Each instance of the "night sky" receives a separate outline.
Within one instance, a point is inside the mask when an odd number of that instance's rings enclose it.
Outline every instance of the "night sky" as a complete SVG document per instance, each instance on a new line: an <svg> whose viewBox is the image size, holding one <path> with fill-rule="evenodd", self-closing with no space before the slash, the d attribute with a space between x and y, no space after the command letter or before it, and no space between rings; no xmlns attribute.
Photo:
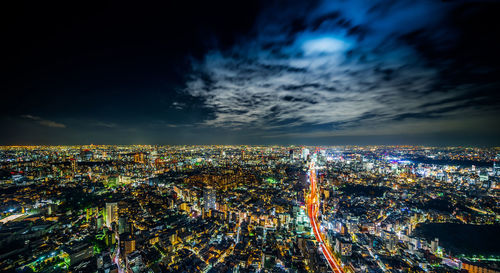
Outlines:
<svg viewBox="0 0 500 273"><path fill-rule="evenodd" d="M347 144L397 144L499 146L500 139L500 3L496 1L353 1L165 1L160 5L143 3L70 1L58 3L51 1L18 1L2 8L2 66L0 122L0 144L309 144L324 145Z"/></svg>

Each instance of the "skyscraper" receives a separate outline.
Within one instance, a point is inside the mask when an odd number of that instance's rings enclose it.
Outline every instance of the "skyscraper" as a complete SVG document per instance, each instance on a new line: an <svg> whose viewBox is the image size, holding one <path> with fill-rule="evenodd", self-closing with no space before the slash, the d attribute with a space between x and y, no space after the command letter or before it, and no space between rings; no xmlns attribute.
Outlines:
<svg viewBox="0 0 500 273"><path fill-rule="evenodd" d="M436 240L431 241L431 251L434 253L436 253L438 249L439 243L439 239L437 238L434 239Z"/></svg>
<svg viewBox="0 0 500 273"><path fill-rule="evenodd" d="M77 169L77 163L76 159L73 158L70 160L71 164L72 172L75 173Z"/></svg>
<svg viewBox="0 0 500 273"><path fill-rule="evenodd" d="M500 176L500 154L497 154L496 158L494 160L493 167L494 175L499 176Z"/></svg>
<svg viewBox="0 0 500 273"><path fill-rule="evenodd" d="M125 217L119 217L118 222L118 230L119 234L122 234L126 232L127 230L127 218Z"/></svg>
<svg viewBox="0 0 500 273"><path fill-rule="evenodd" d="M106 226L111 229L111 225L114 221L116 223L118 220L118 204L115 202L111 203L106 203Z"/></svg>
<svg viewBox="0 0 500 273"><path fill-rule="evenodd" d="M309 155L310 151L308 148L304 148L302 151L302 157L303 159L307 159L308 155Z"/></svg>
<svg viewBox="0 0 500 273"><path fill-rule="evenodd" d="M216 209L216 191L214 188L210 187L206 187L204 191L204 198L203 196L204 203L204 207L206 212L207 212L211 209Z"/></svg>

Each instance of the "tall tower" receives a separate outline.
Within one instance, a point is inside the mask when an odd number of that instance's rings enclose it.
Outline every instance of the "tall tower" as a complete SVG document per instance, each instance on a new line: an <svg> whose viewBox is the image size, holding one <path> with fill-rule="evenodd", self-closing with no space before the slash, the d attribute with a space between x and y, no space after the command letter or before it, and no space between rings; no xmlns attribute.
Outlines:
<svg viewBox="0 0 500 273"><path fill-rule="evenodd" d="M118 204L115 202L111 203L106 203L106 226L111 229L111 225L114 221L116 223L118 220Z"/></svg>

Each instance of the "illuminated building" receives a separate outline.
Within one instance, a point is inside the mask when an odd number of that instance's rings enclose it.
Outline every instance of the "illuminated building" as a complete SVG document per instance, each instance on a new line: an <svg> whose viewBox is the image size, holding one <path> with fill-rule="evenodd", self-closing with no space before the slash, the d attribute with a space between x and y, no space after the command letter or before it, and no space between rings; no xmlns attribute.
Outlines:
<svg viewBox="0 0 500 273"><path fill-rule="evenodd" d="M102 228L103 224L103 217L99 216L97 219L97 227L98 229Z"/></svg>
<svg viewBox="0 0 500 273"><path fill-rule="evenodd" d="M136 241L132 238L133 237L129 235L123 240L123 244L124 254L127 255L132 252L135 251L136 247Z"/></svg>
<svg viewBox="0 0 500 273"><path fill-rule="evenodd" d="M124 217L119 217L118 222L118 230L119 234L122 234L126 232L127 230L127 219Z"/></svg>
<svg viewBox="0 0 500 273"><path fill-rule="evenodd" d="M53 204L49 204L48 207L48 215L50 215L54 214L55 210L56 212L57 206L58 205Z"/></svg>
<svg viewBox="0 0 500 273"><path fill-rule="evenodd" d="M71 161L71 166L73 174L74 173L76 173L77 167L77 163L76 159L73 158L69 161Z"/></svg>
<svg viewBox="0 0 500 273"><path fill-rule="evenodd" d="M184 202L182 204L181 202L180 209L182 211L189 212L188 205L188 203Z"/></svg>
<svg viewBox="0 0 500 273"><path fill-rule="evenodd" d="M210 187L206 187L204 190L204 197L203 195L204 201L204 207L206 212L209 212L211 208L212 209L215 210L216 208L216 191L214 188Z"/></svg>
<svg viewBox="0 0 500 273"><path fill-rule="evenodd" d="M493 164L494 171L494 173L496 176L500 176L500 154L496 154L498 155L496 156Z"/></svg>
<svg viewBox="0 0 500 273"><path fill-rule="evenodd" d="M341 239L336 239L335 250L338 253L343 256L351 256L352 246L353 245L349 242L345 240Z"/></svg>
<svg viewBox="0 0 500 273"><path fill-rule="evenodd" d="M92 208L87 208L86 211L86 221L88 222L92 216Z"/></svg>
<svg viewBox="0 0 500 273"><path fill-rule="evenodd" d="M308 148L304 148L302 151L302 157L303 159L307 159L308 155L309 155L310 151Z"/></svg>
<svg viewBox="0 0 500 273"><path fill-rule="evenodd" d="M435 253L437 252L439 244L439 240L438 238L434 238L436 239L432 241L431 244L431 251Z"/></svg>
<svg viewBox="0 0 500 273"><path fill-rule="evenodd" d="M91 161L93 157L93 152L87 149L85 149L80 152L80 158L81 156L82 160L87 161Z"/></svg>
<svg viewBox="0 0 500 273"><path fill-rule="evenodd" d="M68 248L67 252L69 256L71 265L75 264L85 259L92 257L93 251L92 245L83 243L82 244L78 244L74 245L69 248Z"/></svg>
<svg viewBox="0 0 500 273"><path fill-rule="evenodd" d="M116 242L116 238L114 233L112 232L108 232L105 236L104 238L105 242L106 245L109 246L114 245Z"/></svg>
<svg viewBox="0 0 500 273"><path fill-rule="evenodd" d="M149 242L151 245L155 245L154 244L159 242L159 238L160 237L156 236L154 237L150 239L149 238Z"/></svg>
<svg viewBox="0 0 500 273"><path fill-rule="evenodd" d="M144 153L136 153L134 156L134 162L137 163L144 163Z"/></svg>
<svg viewBox="0 0 500 273"><path fill-rule="evenodd" d="M498 273L498 271L493 269L487 268L479 264L475 264L474 262L466 261L462 263L462 268L466 270L470 273Z"/></svg>
<svg viewBox="0 0 500 273"><path fill-rule="evenodd" d="M111 229L111 225L114 221L116 223L118 220L118 204L115 202L111 203L106 203L106 226Z"/></svg>

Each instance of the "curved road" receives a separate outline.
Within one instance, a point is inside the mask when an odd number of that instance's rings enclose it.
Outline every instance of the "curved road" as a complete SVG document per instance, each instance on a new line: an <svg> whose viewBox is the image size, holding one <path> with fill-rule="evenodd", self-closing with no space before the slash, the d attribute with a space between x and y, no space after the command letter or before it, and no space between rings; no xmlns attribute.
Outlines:
<svg viewBox="0 0 500 273"><path fill-rule="evenodd" d="M307 199L307 203L306 203L308 215L310 220L311 225L313 229L314 235L316 239L319 243L321 251L322 252L330 267L334 273L344 273L344 272L336 259L333 257L331 249L324 243L323 237L320 231L318 222L317 218L318 214L319 203L317 189L317 180L314 161L312 159L309 167L310 177L309 175L310 183L310 193Z"/></svg>

